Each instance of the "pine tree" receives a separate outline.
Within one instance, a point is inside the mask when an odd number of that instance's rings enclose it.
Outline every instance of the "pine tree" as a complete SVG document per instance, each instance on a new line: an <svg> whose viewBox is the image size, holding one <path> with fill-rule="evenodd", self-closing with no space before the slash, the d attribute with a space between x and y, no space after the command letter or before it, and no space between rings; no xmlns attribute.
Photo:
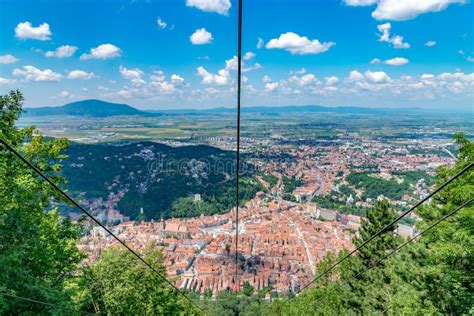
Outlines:
<svg viewBox="0 0 474 316"><path fill-rule="evenodd" d="M351 293L347 299L347 307L351 310L356 310L363 313L370 312L384 312L387 299L387 292L383 290L391 284L391 276L389 271L384 269L385 261L377 263L387 252L395 248L399 241L394 232L396 227L391 225L377 237L373 239L358 251L356 256L349 260L350 263L349 268L341 273L342 279L348 280L349 288ZM368 212L367 219L363 221L359 232L359 236L353 239L354 246L359 247L382 229L392 222L396 217L395 213L390 208L390 204L385 200L375 202L375 206ZM368 267L374 267L377 265L376 269L364 272Z"/></svg>

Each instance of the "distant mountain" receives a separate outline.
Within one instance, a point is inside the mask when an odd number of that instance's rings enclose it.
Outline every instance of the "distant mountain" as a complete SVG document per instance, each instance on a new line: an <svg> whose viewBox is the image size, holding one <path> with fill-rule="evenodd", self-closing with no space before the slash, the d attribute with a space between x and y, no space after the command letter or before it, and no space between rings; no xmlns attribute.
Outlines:
<svg viewBox="0 0 474 316"><path fill-rule="evenodd" d="M109 103L101 100L90 99L69 103L63 106L53 107L26 108L25 116L46 116L55 115L78 116L100 117L117 116L130 115L153 116L160 115L157 113L152 113L139 110L126 104Z"/></svg>
<svg viewBox="0 0 474 316"><path fill-rule="evenodd" d="M376 114L380 115L385 114L412 114L433 113L437 113L440 111L418 108L374 108L349 106L333 107L314 105L305 105L301 106L291 105L286 106L264 106L242 107L241 109L242 113L260 114L269 115L279 115L301 113L328 113L351 114ZM224 114L235 113L236 109L237 108L220 107L216 108L206 109L199 110L195 109L159 110L153 111L148 111L151 113L158 113L174 115L192 114L193 115L220 114Z"/></svg>

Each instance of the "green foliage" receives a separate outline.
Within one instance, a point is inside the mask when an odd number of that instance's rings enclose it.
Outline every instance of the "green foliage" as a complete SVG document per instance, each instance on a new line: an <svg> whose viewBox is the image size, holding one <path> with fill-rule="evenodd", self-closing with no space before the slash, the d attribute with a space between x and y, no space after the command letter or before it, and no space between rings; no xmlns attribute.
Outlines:
<svg viewBox="0 0 474 316"><path fill-rule="evenodd" d="M301 181L294 178L291 178L284 176L283 175L282 180L284 187L284 193L290 194L294 193L293 192L297 187L302 185L302 183Z"/></svg>
<svg viewBox="0 0 474 316"><path fill-rule="evenodd" d="M410 193L410 185L406 182L399 183L395 180L386 180L374 177L368 172L363 172L357 173L351 172L346 178L346 180L357 188L363 189L365 197L376 199L380 194L388 198L395 200L400 200L404 194Z"/></svg>
<svg viewBox="0 0 474 316"><path fill-rule="evenodd" d="M76 246L80 233L80 226L71 223L68 219L62 221L52 206L52 202L59 202L60 198L57 192L4 147L0 145L0 290L11 294L56 304L70 306L72 292L67 286L83 257ZM10 144L56 183L60 185L66 182L58 173L61 169L60 161L66 158L61 152L68 147L65 139L46 140L32 127L17 129L14 124L22 112L23 95L18 91L13 91L8 94L0 97L0 137ZM56 309L42 305L11 299L0 299L0 313L9 314L27 313L34 314L58 313Z"/></svg>
<svg viewBox="0 0 474 316"><path fill-rule="evenodd" d="M150 142L140 142L118 146L99 144L94 145L74 144L69 148L68 153L70 157L62 174L70 180L68 187L73 194L84 193L84 198L107 198L111 190L115 193L121 191L125 194L118 204L118 211L136 220L142 207L144 211L145 220L175 217L187 217L201 214L200 210L193 209L182 212L176 209L176 205L179 201L195 194L201 194L204 204L200 207L205 215L228 212L235 204L235 177L226 177L233 174L233 170L235 154L208 146L184 146L176 148L161 144ZM256 192L263 189L260 183L254 180L251 168L245 168L248 172L242 174L241 189L241 200L244 204L248 199L254 197ZM149 156L139 153L143 151L148 151Z"/></svg>
<svg viewBox="0 0 474 316"><path fill-rule="evenodd" d="M444 314L471 314L474 310L474 203L471 203L450 219L441 223L433 232L423 237L420 242L426 255L417 259L421 267L420 272L427 297L433 304L438 312ZM419 230L423 229L434 221L443 216L470 199L474 198L474 168L471 169L440 192L435 197L430 205L422 209L417 213L424 219L416 226ZM456 134L454 137L458 146L457 161L455 167L441 167L438 171L436 179L436 186L446 181L474 161L474 143L470 141L462 134Z"/></svg>
<svg viewBox="0 0 474 316"><path fill-rule="evenodd" d="M206 299L200 302L202 307L208 315L213 316L255 315L261 315L263 309L268 303L264 298L269 289L265 289L256 293L254 288L246 282L240 292L234 292L228 291L220 293L215 299Z"/></svg>
<svg viewBox="0 0 474 316"><path fill-rule="evenodd" d="M278 181L278 178L272 174L270 173L271 174L262 173L261 175L262 179L268 183L271 189L273 187L277 184Z"/></svg>
<svg viewBox="0 0 474 316"><path fill-rule="evenodd" d="M78 299L89 311L107 315L195 315L199 313L177 292L173 288L124 248L118 245L109 248L103 252L98 260L88 269L84 270L82 283L86 290ZM157 248L155 243L151 243L145 247L142 253L143 258L162 274L166 276L166 270L163 264L163 255Z"/></svg>

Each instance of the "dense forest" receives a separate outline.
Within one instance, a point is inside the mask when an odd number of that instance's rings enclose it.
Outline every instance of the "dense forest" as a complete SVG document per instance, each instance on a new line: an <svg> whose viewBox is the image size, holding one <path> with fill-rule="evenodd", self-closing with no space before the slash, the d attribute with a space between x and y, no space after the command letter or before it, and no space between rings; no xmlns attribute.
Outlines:
<svg viewBox="0 0 474 316"><path fill-rule="evenodd" d="M107 199L110 192L117 193L121 191L125 194L118 203L118 211L137 220L142 207L144 211L144 216L147 220L173 217L188 217L202 214L207 215L227 212L235 203L235 153L208 146L191 146L173 147L152 142L137 142L135 143L101 144L92 145L73 144L64 153L70 157L64 163L62 174L68 181L67 187L73 194L82 198L98 198ZM258 181L253 180L254 172L252 166L247 164L240 169L245 170L242 175L240 199L243 203L251 198L262 188ZM202 202L198 204L188 203L195 194L200 194ZM176 205L186 206L177 210Z"/></svg>
<svg viewBox="0 0 474 316"><path fill-rule="evenodd" d="M364 194L363 199L367 198L376 199L380 194L392 200L399 200L406 194L410 194L413 190L413 188L418 180L425 179L428 184L431 184L433 179L427 173L419 171L412 171L410 172L394 172L393 174L401 177L402 181L398 181L395 179L389 179L389 180L378 178L369 172L358 172L360 173L352 172L346 178L346 180L357 189L364 189Z"/></svg>
<svg viewBox="0 0 474 316"><path fill-rule="evenodd" d="M59 217L53 205L62 199L50 186L11 154L4 146L0 146L0 315L76 315L87 313L110 315L350 315L358 314L463 315L473 314L474 309L474 207L472 203L387 259L381 260L404 241L394 233L394 227L389 227L377 238L298 295L291 292L281 296L271 293L272 302L265 300L265 295L272 292L271 287L258 293L246 283L240 292L222 292L216 300L207 293L202 300L193 293L189 293L192 304L124 249L117 246L107 249L91 264L83 265L85 254L78 249L77 244L82 232L81 225ZM63 139L45 139L33 127L17 128L15 124L22 112L23 95L18 91L14 91L0 97L0 138L10 144L56 183L64 188L67 182L61 169L67 158L64 153L69 143ZM441 191L417 212L421 219L417 224L417 230L422 231L453 210L474 197L474 171L472 168ZM360 246L396 216L388 201L379 201L369 213L353 243ZM474 161L474 144L460 133L455 138L458 148L456 166L439 168L434 185L438 186ZM139 252L158 271L164 274L163 255L152 242ZM329 254L316 268L320 274L348 252L343 252L336 256ZM194 304L200 305L204 312L196 308ZM46 302L42 304L30 300Z"/></svg>

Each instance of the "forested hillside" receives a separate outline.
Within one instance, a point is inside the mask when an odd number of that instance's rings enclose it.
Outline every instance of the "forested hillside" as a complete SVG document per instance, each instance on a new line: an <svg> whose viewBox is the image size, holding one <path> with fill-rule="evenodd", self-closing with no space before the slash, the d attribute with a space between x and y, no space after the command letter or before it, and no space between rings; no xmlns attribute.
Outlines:
<svg viewBox="0 0 474 316"><path fill-rule="evenodd" d="M174 147L152 142L136 142L138 143L89 145L81 144L74 144L65 152L69 157L64 164L63 176L68 179L68 189L75 195L84 198L106 198L111 193L123 192L124 196L118 204L118 211L134 219L138 217L141 208L143 208L145 219L194 216L202 214L208 215L227 212L235 203L234 153L209 146L190 146ZM245 165L241 191L241 198L243 202L254 196L257 191L262 189L257 181L252 180L253 172L251 166ZM202 199L198 209L189 203L185 207L177 209L176 205L185 203L196 194L200 194Z"/></svg>

